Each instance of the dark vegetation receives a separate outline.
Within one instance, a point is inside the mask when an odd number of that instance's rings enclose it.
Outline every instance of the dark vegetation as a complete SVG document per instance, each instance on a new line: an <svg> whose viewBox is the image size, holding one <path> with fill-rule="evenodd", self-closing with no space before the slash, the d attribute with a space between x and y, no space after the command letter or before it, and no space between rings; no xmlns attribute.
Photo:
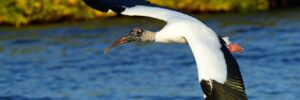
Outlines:
<svg viewBox="0 0 300 100"><path fill-rule="evenodd" d="M19 26L28 24L33 23L39 23L58 22L72 20L84 20L97 18L102 17L107 17L115 15L114 13L104 13L96 11L88 7L80 0L3 0L0 4L0 24L12 25ZM279 9L299 6L300 2L299 0L150 0L151 2L159 5L177 9L183 10L194 13L205 12L205 13L218 12L241 12L266 11L272 9Z"/></svg>

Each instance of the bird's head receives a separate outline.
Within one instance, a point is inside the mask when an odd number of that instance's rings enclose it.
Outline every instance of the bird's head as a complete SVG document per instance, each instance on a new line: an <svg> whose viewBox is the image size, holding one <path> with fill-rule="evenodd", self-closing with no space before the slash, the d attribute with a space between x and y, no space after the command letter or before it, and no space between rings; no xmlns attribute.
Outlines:
<svg viewBox="0 0 300 100"><path fill-rule="evenodd" d="M132 42L141 42L154 41L155 37L155 33L150 31L144 30L141 28L135 28L133 29L126 35L122 37L114 42L113 43L113 44L106 48L104 52L105 54L109 52L111 49L120 45Z"/></svg>

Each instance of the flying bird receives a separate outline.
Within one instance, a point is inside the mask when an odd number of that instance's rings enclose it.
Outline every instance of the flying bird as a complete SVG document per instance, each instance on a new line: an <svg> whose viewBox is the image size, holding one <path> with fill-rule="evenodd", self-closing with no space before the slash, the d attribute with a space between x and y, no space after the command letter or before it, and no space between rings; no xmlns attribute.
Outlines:
<svg viewBox="0 0 300 100"><path fill-rule="evenodd" d="M190 47L194 56L197 65L198 75L198 79L204 93L204 100L247 100L247 96L238 63L232 55L231 52L244 50L237 45L228 46L228 40L223 39L217 35L214 31L199 20L193 17L183 13L173 10L155 5L146 0L83 0L87 5L91 7L100 11L105 12L112 11L120 15L133 16L141 16L159 19L168 22L160 31L156 32L140 28L135 28L130 32L126 35L117 40L109 47L104 51L106 52L115 47L126 43L133 42L148 42L167 43L188 44ZM229 50L233 48L233 50Z"/></svg>

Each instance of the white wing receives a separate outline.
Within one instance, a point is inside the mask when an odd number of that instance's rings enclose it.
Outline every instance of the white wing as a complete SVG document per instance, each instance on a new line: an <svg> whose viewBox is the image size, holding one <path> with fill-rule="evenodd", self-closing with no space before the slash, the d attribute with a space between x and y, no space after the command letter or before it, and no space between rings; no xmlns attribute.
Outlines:
<svg viewBox="0 0 300 100"><path fill-rule="evenodd" d="M175 11L163 8L152 6L146 6L138 5L134 7L127 8L120 14L131 16L142 16L154 18L158 19L163 20L169 23L171 22L178 21L178 19L183 20L189 20L198 21L198 20L192 17L182 13Z"/></svg>
<svg viewBox="0 0 300 100"><path fill-rule="evenodd" d="M199 81L203 79L209 80L210 79L218 81L218 82L223 83L226 81L226 73L227 75L226 64L224 58L220 49L221 47L216 34L200 21L192 17L182 13L175 11L158 7L144 6L134 6L136 7L126 8L121 14L125 15L134 16L145 16L160 19L165 21L169 23L161 30L161 31L157 33L158 36L163 37L162 40L170 40L166 38L168 38L177 36L184 36L188 42L193 52L198 67Z"/></svg>
<svg viewBox="0 0 300 100"><path fill-rule="evenodd" d="M213 39L208 39L213 37L193 34L188 34L184 37L186 38L195 58L197 65L198 69L198 73L199 81L203 80L201 79L208 80L214 80L218 82L223 84L226 80L227 74L227 70L226 63L224 57L224 55L221 50L221 46L219 43L215 42L217 40Z"/></svg>

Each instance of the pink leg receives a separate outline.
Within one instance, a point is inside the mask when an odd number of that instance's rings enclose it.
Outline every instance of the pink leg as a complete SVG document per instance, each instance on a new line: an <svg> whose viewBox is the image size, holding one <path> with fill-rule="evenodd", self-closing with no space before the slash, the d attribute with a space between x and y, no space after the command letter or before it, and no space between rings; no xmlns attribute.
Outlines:
<svg viewBox="0 0 300 100"><path fill-rule="evenodd" d="M232 43L232 44L227 45L227 47L229 50L229 51L233 53L238 52L243 53L244 51L244 50L240 45Z"/></svg>

